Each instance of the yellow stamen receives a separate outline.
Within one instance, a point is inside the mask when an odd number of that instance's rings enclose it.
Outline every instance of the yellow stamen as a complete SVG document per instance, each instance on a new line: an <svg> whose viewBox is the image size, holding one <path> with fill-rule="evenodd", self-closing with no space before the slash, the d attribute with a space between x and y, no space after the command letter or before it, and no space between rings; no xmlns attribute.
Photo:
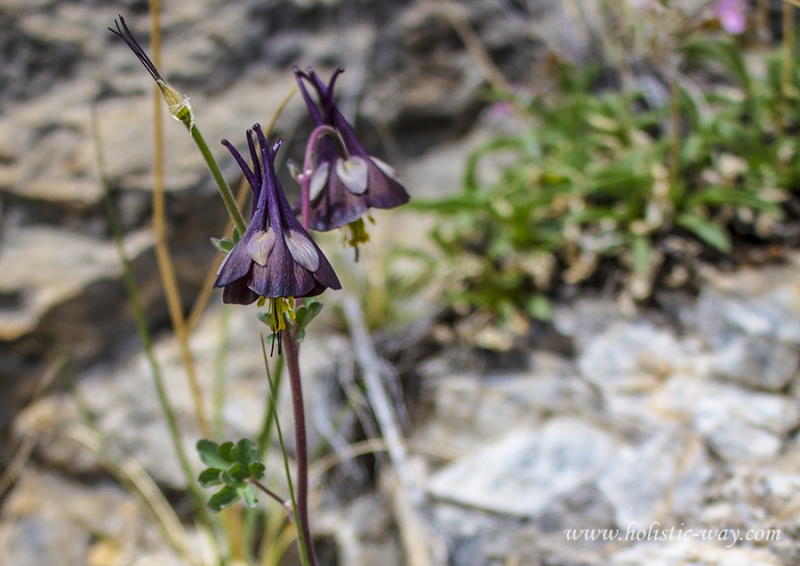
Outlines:
<svg viewBox="0 0 800 566"><path fill-rule="evenodd" d="M273 332L279 332L286 329L287 316L291 324L295 319L295 301L294 297L280 297L278 298L269 299L269 305L268 316L270 328ZM266 302L266 298L262 297L259 300L259 306L262 306L262 300Z"/></svg>
<svg viewBox="0 0 800 566"><path fill-rule="evenodd" d="M355 249L356 257L356 261L358 260L359 250L359 245L366 243L370 240L369 234L366 231L365 223L363 217L362 217L357 220L348 224L342 228L343 232L342 245L345 247L351 247ZM371 222L374 223L371 217L368 216Z"/></svg>

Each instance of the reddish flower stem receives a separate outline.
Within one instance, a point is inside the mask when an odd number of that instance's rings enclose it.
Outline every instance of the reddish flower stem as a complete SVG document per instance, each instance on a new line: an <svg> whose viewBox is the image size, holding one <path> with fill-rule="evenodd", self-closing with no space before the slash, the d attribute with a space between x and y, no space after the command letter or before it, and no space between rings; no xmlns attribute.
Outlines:
<svg viewBox="0 0 800 566"><path fill-rule="evenodd" d="M294 331L286 331L283 343L285 357L289 374L294 417L297 472L297 493L296 501L300 535L306 550L310 566L317 566L316 558L310 528L308 514L308 451L301 377L299 366L299 345L295 338ZM308 231L310 219L310 186L315 164L315 150L318 140L325 135L332 137L341 151L347 152L339 135L331 126L321 125L313 131L307 144L302 172L300 176L301 190L301 224Z"/></svg>
<svg viewBox="0 0 800 566"><path fill-rule="evenodd" d="M296 501L300 532L308 557L310 566L316 566L316 558L309 524L308 511L308 451L301 377L299 366L299 346L293 334L290 330L284 338L284 350L290 381L294 417L297 472L297 484Z"/></svg>

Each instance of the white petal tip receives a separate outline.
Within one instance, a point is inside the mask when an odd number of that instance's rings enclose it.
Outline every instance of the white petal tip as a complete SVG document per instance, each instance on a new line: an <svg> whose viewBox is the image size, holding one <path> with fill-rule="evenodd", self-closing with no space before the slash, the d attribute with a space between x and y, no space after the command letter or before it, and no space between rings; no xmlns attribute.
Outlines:
<svg viewBox="0 0 800 566"><path fill-rule="evenodd" d="M261 231L254 235L248 244L247 250L254 262L263 267L266 264L275 242L275 233L271 228L266 232Z"/></svg>
<svg viewBox="0 0 800 566"><path fill-rule="evenodd" d="M347 160L339 159L336 163L336 174L349 192L358 195L362 194L367 191L368 183L368 165L365 160L358 157L351 157Z"/></svg>
<svg viewBox="0 0 800 566"><path fill-rule="evenodd" d="M308 237L297 232L291 230L286 233L284 238L290 253L295 262L311 272L315 272L319 269L320 261L319 254L313 244Z"/></svg>

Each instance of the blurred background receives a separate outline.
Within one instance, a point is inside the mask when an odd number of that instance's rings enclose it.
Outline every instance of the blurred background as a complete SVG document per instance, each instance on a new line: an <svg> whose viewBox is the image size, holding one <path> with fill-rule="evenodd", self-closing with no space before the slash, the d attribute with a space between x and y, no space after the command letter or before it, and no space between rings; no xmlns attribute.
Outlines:
<svg viewBox="0 0 800 566"><path fill-rule="evenodd" d="M413 201L401 210L376 211L358 264L338 233L320 239L346 290L322 296L326 308L308 332L302 354L313 469L312 524L321 564L349 566L451 564L455 566L701 564L791 565L799 561L800 459L797 373L800 362L800 264L794 249L800 237L800 82L795 53L795 4L764 0L385 0L163 0L160 7L161 71L167 81L190 98L197 122L232 188L242 177L219 139L243 148L246 128L267 123L294 86L293 66L312 67L325 79L341 65L336 98L368 152L395 166ZM146 1L0 0L0 564L19 566L242 564L299 564L291 527L271 500L251 512L237 506L221 514L214 537L198 518L166 427L123 280L123 269L107 216L97 150L102 149L109 190L158 360L192 465L201 470L193 445L201 437L183 350L175 335L153 244L153 81L124 43L107 30L120 15L150 54L150 6ZM261 438L268 399L256 307L222 308L220 293L206 294L221 256L208 241L226 231L226 213L202 157L184 127L164 117L166 232L202 400L218 439ZM286 139L277 166L290 199L299 192L286 161L300 162L312 126L299 94L281 112L273 134ZM374 410L369 372L384 384L406 452L387 454L384 416ZM277 439L266 442L267 483L285 491ZM707 533L679 540L627 534L673 527ZM619 529L619 540L570 538L569 529ZM291 431L291 408L285 386L277 408L282 428ZM360 354L351 337L370 331L373 358Z"/></svg>

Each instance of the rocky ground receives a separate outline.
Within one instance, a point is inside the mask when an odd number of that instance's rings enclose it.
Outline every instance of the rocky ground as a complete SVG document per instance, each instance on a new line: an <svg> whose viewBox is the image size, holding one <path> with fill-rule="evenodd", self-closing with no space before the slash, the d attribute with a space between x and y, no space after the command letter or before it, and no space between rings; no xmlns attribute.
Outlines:
<svg viewBox="0 0 800 566"><path fill-rule="evenodd" d="M317 484L313 529L346 566L449 563L455 565L788 565L799 562L800 456L797 376L800 353L800 260L785 265L720 275L709 268L699 297L672 296L659 302L673 305L671 313L623 313L612 300L582 299L557 307L550 340L535 349L488 357L453 346L425 315L403 335L378 336L378 351L395 362L411 415L407 432L412 485L422 494L413 498L385 459L360 460L342 463ZM90 566L183 564L138 497L118 478L119 464L136 462L154 479L185 518L184 486L128 309L116 254L102 210L91 132L91 107L96 108L115 200L121 212L128 246L188 451L198 437L178 346L170 334L150 238L149 78L126 48L105 30L120 12L146 44L146 4L138 1L115 3L0 0L0 158L0 425L9 433L1 454L7 463L18 448L33 455L1 506L0 564ZM414 198L457 191L468 151L492 133L513 126L484 111L485 76L435 2L262 1L163 3L164 71L169 81L190 96L206 139L241 140L244 128L264 121L292 86L291 64L328 69L347 65L341 93L345 107L360 108L359 128L375 152L400 165L405 183ZM216 253L206 242L222 230L224 215L203 164L180 125L166 125L170 240L188 309ZM304 344L302 359L313 421L312 452L320 456L364 437L344 394L358 374L345 324L332 296ZM229 326L225 437L255 436L267 394L254 309L222 310L215 299L191 340L202 385L210 393L221 326ZM523 82L542 50L537 28L556 26L546 3L478 0L460 3L495 61L511 81ZM404 213L379 214L373 245L399 238L419 245L426 219ZM294 99L277 125L294 155L304 128L302 103ZM59 378L45 394L36 387L58 355L67 355L72 379ZM568 540L566 529L620 529L616 540ZM203 549L202 536L187 525L193 548ZM283 402L280 420L288 430L292 415ZM673 526L687 537L659 540ZM407 306L415 314L431 311L426 303ZM280 484L280 467L270 466L271 480ZM230 179L235 165L221 158Z"/></svg>

